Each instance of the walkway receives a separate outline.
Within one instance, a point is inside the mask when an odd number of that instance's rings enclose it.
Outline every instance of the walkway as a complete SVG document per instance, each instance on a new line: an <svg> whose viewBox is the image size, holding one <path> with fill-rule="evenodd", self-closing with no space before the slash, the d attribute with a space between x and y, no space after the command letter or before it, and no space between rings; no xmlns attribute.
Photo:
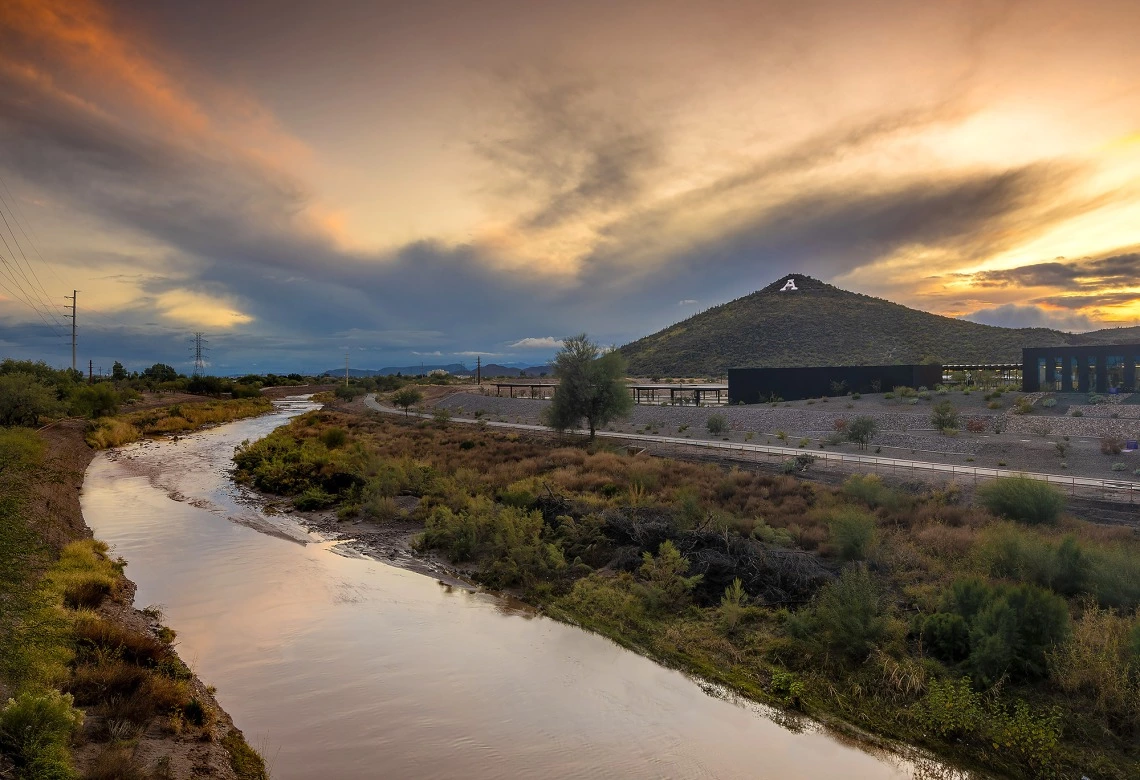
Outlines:
<svg viewBox="0 0 1140 780"><path fill-rule="evenodd" d="M1068 488L1070 494L1093 495L1100 498L1132 504L1140 501L1140 483L1032 472L976 467L821 450L809 450L792 447L692 439L654 435L605 432L598 435L609 440L618 440L650 445L672 445L677 447L703 449L722 454L744 453L787 459L807 454L818 460L859 466L877 473L926 472L971 478L974 482L1002 477L1023 476ZM547 433L552 429L539 425L490 421L454 417L451 422ZM375 411L403 415L402 411L380 404L372 394L364 398L366 405ZM575 435L588 435L589 431L580 429L566 432ZM412 415L430 419L432 415L424 413Z"/></svg>

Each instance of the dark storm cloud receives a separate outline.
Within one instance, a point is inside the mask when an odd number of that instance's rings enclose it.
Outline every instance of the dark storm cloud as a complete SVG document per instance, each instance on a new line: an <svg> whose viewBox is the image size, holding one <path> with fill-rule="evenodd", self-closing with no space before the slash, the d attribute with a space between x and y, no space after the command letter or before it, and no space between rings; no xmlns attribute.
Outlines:
<svg viewBox="0 0 1140 780"><path fill-rule="evenodd" d="M1070 182L1079 170L1066 165L1032 165L1008 171L933 181L894 181L853 184L793 196L771 208L761 209L737 228L669 259L663 268L651 270L649 278L640 277L641 269L630 269L638 285L648 285L674 301L694 291L730 288L753 290L786 273L803 272L831 279L908 246L921 245L956 251L966 256L1003 249L1012 236L1000 229L1039 207L1054 189ZM593 264L595 285L613 275L610 258L597 258Z"/></svg>
<svg viewBox="0 0 1140 780"><path fill-rule="evenodd" d="M1140 301L1140 293L1132 292L1124 292L1106 293L1099 293L1074 294L1044 297L1033 300L1033 303L1069 309L1083 309L1095 307L1111 307Z"/></svg>
<svg viewBox="0 0 1140 780"><path fill-rule="evenodd" d="M1140 252L1130 252L1095 258L1084 258L1072 261L1061 260L1027 265L1009 269L980 272L967 277L974 285L982 287L1028 287L1045 286L1076 290L1083 289L1108 289L1126 286L1140 286Z"/></svg>

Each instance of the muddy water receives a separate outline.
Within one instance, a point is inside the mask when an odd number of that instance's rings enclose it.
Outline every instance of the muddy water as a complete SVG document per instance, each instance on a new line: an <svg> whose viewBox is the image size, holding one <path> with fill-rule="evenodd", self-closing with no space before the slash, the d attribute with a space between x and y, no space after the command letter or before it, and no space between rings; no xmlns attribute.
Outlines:
<svg viewBox="0 0 1140 780"><path fill-rule="evenodd" d="M532 614L492 595L449 588L428 577L344 553L331 542L311 537L285 518L264 516L228 475L233 448L244 439L258 438L310 406L291 402L270 416L228 424L178 440L142 443L96 458L88 471L83 496L84 516L95 533L129 561L128 573L138 585L137 604L162 604L168 623L178 631L180 653L207 682L217 686L222 705L271 762L274 780L297 778L581 778L906 778L915 768L889 756L873 756L813 728L798 733L778 725L756 708L709 695L693 680L622 649L607 640Z"/></svg>

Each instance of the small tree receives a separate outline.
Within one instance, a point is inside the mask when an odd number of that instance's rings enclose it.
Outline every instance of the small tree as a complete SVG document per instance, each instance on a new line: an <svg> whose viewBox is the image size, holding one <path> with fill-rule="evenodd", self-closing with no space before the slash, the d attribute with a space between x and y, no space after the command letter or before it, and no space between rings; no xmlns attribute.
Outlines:
<svg viewBox="0 0 1140 780"><path fill-rule="evenodd" d="M949 400L943 400L933 406L930 420L936 430L944 432L950 430L957 430L960 425L959 413L954 406Z"/></svg>
<svg viewBox="0 0 1140 780"><path fill-rule="evenodd" d="M847 436L848 440L859 445L860 449L865 449L877 432L878 428L877 423L872 417L866 416L858 416L848 423L847 430Z"/></svg>
<svg viewBox="0 0 1140 780"><path fill-rule="evenodd" d="M421 402L423 398L422 394L418 389L413 386L407 386L394 393L391 399L396 406L402 407L405 411L405 416L408 416L410 407Z"/></svg>
<svg viewBox="0 0 1140 780"><path fill-rule="evenodd" d="M554 361L554 372L559 381L546 416L546 424L558 431L564 431L576 427L583 418L587 421L591 439L595 437L596 429L618 417L625 416L632 407L632 399L624 381L626 363L620 353L614 351L604 352L584 334L565 339Z"/></svg>
<svg viewBox="0 0 1140 780"><path fill-rule="evenodd" d="M143 378L156 383L170 382L178 379L178 372L172 367L166 364L157 363L143 371Z"/></svg>
<svg viewBox="0 0 1140 780"><path fill-rule="evenodd" d="M727 420L725 415L717 413L709 416L706 422L706 426L709 433L713 435L719 435L725 432L727 428Z"/></svg>
<svg viewBox="0 0 1140 780"><path fill-rule="evenodd" d="M59 404L54 390L29 373L16 372L0 375L0 425L5 426L23 425L32 426L37 424L39 417L53 414L59 411Z"/></svg>
<svg viewBox="0 0 1140 780"><path fill-rule="evenodd" d="M70 410L73 415L93 418L112 415L118 411L120 399L113 387L106 383L101 383L94 385L77 387L72 393L70 399Z"/></svg>
<svg viewBox="0 0 1140 780"><path fill-rule="evenodd" d="M117 382L126 380L128 377L127 373L121 362L115 361L112 368L112 379Z"/></svg>

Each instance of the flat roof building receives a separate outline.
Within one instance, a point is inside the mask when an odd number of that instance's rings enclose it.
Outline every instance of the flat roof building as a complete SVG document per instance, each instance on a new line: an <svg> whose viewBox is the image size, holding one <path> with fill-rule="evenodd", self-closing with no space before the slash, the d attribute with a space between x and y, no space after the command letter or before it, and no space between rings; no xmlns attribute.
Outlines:
<svg viewBox="0 0 1140 780"><path fill-rule="evenodd" d="M1111 394L1121 392L1135 392L1137 388L1137 362L1140 358L1140 344L1098 345L1027 348L1023 350L1023 390L1027 392L1049 391Z"/></svg>
<svg viewBox="0 0 1140 780"><path fill-rule="evenodd" d="M761 403L778 398L786 401L829 396L840 396L850 392L868 393L885 392L900 386L933 388L942 382L942 366L938 364L913 364L909 365L764 368L736 368L728 370L728 400L730 404L745 403Z"/></svg>

